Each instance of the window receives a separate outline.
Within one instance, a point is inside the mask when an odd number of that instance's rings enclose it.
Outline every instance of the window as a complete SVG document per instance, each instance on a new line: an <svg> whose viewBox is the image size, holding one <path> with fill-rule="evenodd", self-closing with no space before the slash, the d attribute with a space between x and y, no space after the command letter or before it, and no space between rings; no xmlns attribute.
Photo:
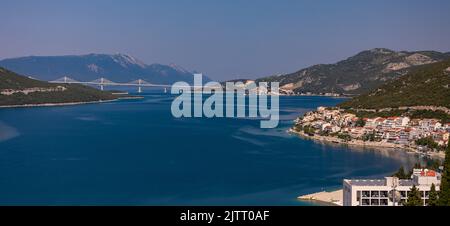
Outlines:
<svg viewBox="0 0 450 226"><path fill-rule="evenodd" d="M370 191L362 191L362 197L370 197Z"/></svg>
<svg viewBox="0 0 450 226"><path fill-rule="evenodd" d="M361 201L361 205L364 206L369 206L370 204L370 200L368 199L362 199Z"/></svg>
<svg viewBox="0 0 450 226"><path fill-rule="evenodd" d="M357 191L357 201L359 202L361 198L361 191Z"/></svg>
<svg viewBox="0 0 450 226"><path fill-rule="evenodd" d="M388 191L381 191L380 193L380 197L385 198L389 197L388 196Z"/></svg>
<svg viewBox="0 0 450 226"><path fill-rule="evenodd" d="M377 199L372 199L371 201L371 205L374 206L378 206L379 204L379 200Z"/></svg>
<svg viewBox="0 0 450 226"><path fill-rule="evenodd" d="M388 204L388 199L381 199L380 201L380 205L383 206L387 206Z"/></svg>
<svg viewBox="0 0 450 226"><path fill-rule="evenodd" d="M406 195L406 191L400 191L401 198L406 198L407 196Z"/></svg>
<svg viewBox="0 0 450 226"><path fill-rule="evenodd" d="M372 191L371 193L371 197L379 197L379 191Z"/></svg>

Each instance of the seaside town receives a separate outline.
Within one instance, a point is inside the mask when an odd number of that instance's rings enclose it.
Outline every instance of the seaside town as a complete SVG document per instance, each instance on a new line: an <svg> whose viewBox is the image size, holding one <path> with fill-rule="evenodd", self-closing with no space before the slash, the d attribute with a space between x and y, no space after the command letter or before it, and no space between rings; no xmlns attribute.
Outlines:
<svg viewBox="0 0 450 226"><path fill-rule="evenodd" d="M412 119L408 117L386 117L362 118L339 108L318 107L316 111L309 112L295 120L295 126L289 131L316 140L364 146L388 148L396 148L423 154L441 159L445 156L444 152L449 140L450 130L450 123L443 123L437 119ZM440 189L442 176L441 172L443 168L439 167L438 171L420 167L413 169L410 175L404 175L399 177L398 173L381 179L344 179L342 189L333 191L323 191L316 193L299 196L299 200L308 200L330 205L347 206L396 206L411 205L430 206L437 205L436 197Z"/></svg>
<svg viewBox="0 0 450 226"><path fill-rule="evenodd" d="M394 148L401 148L412 151L423 153L442 153L449 139L450 131L450 123L443 123L436 119L412 119L408 117L389 117L359 118L354 114L345 112L344 109L320 107L316 111L308 112L302 117L297 118L291 132L297 133L314 139L328 141L336 143L344 143L368 146Z"/></svg>

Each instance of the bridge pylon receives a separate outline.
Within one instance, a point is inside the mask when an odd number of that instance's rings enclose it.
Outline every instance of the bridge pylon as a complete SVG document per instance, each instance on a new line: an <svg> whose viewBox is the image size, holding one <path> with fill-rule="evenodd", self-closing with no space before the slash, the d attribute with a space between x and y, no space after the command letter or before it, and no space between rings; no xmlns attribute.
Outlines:
<svg viewBox="0 0 450 226"><path fill-rule="evenodd" d="M140 86L142 83L142 79L138 79L138 86L139 84L138 89L138 93L141 93L142 91L142 87Z"/></svg>
<svg viewBox="0 0 450 226"><path fill-rule="evenodd" d="M100 90L103 91L104 91L104 85L106 82L104 81L109 81L102 77L100 79Z"/></svg>

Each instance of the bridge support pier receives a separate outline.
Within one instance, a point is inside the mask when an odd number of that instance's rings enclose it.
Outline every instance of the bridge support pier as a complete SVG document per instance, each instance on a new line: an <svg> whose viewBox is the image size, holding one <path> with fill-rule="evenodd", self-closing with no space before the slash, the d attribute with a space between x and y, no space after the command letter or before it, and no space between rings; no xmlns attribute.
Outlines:
<svg viewBox="0 0 450 226"><path fill-rule="evenodd" d="M104 86L102 85L100 85L101 92L102 91L104 90Z"/></svg>
<svg viewBox="0 0 450 226"><path fill-rule="evenodd" d="M142 89L140 85L138 88L138 93L141 93L142 91Z"/></svg>

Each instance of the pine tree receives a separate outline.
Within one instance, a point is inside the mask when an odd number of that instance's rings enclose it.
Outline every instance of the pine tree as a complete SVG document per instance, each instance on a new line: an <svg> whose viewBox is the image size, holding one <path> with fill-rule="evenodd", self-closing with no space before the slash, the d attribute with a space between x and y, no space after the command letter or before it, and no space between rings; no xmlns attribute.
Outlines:
<svg viewBox="0 0 450 226"><path fill-rule="evenodd" d="M442 206L450 206L450 139L447 145L445 156L444 165L443 163L444 168L442 174L440 189L439 198L439 205Z"/></svg>
<svg viewBox="0 0 450 226"><path fill-rule="evenodd" d="M429 193L428 206L437 206L438 204L438 194L436 190L435 184L433 183L432 185Z"/></svg>
<svg viewBox="0 0 450 226"><path fill-rule="evenodd" d="M420 192L416 187L414 184L413 186L408 194L408 199L405 205L406 206L423 206L423 202L421 198Z"/></svg>

